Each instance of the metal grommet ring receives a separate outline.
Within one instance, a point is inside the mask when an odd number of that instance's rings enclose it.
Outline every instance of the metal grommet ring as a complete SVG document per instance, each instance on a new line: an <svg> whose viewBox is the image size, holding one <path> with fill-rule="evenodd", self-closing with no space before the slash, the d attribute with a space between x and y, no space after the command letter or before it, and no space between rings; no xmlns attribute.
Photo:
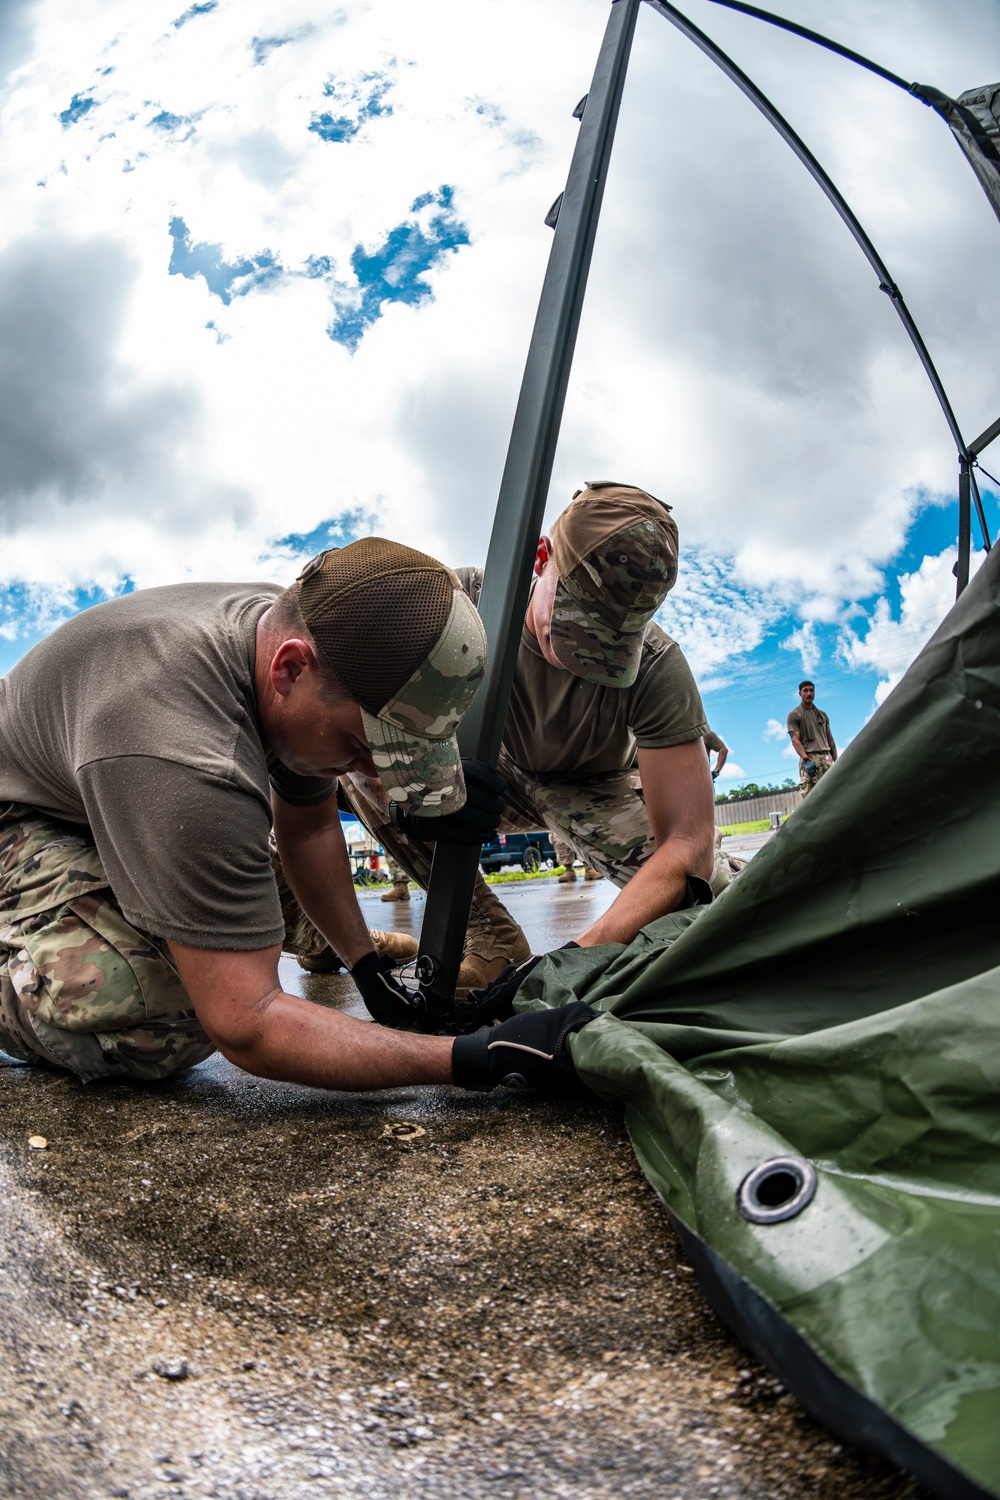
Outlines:
<svg viewBox="0 0 1000 1500"><path fill-rule="evenodd" d="M810 1162L797 1156L780 1156L764 1161L750 1171L742 1181L737 1193L737 1206L741 1217L754 1224L773 1224L795 1217L811 1202L815 1194L818 1180L816 1170Z"/></svg>

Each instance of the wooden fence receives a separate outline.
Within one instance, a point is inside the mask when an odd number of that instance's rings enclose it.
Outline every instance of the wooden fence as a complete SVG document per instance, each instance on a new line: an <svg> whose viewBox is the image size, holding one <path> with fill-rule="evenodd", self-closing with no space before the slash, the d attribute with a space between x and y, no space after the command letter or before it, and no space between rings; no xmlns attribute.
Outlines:
<svg viewBox="0 0 1000 1500"><path fill-rule="evenodd" d="M722 827L767 819L775 812L786 814L791 813L801 802L800 793L796 790L715 805L715 825Z"/></svg>

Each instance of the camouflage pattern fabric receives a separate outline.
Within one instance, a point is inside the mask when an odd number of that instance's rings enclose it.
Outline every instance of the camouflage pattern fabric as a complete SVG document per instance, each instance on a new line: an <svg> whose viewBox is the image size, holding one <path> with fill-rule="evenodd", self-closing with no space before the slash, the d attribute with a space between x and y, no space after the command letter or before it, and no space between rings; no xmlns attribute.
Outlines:
<svg viewBox="0 0 1000 1500"><path fill-rule="evenodd" d="M379 776L391 799L426 816L443 815L463 807L466 796L455 732L485 674L487 655L485 631L473 604L453 573L454 595L446 627L432 651L390 702L374 715L361 707L362 722Z"/></svg>
<svg viewBox="0 0 1000 1500"><path fill-rule="evenodd" d="M501 752L498 768L507 781L504 813L499 826L499 832L528 832L543 827L578 854L584 862L622 889L656 849L644 802L638 769L579 778L573 783L533 779ZM377 780L353 773L340 781L343 794L358 818L416 883L426 889L430 872L432 847L397 832L388 821L388 798ZM732 872L719 854L710 884L716 894L728 884ZM497 900L479 875L476 900Z"/></svg>
<svg viewBox="0 0 1000 1500"><path fill-rule="evenodd" d="M678 533L668 507L639 489L609 481L589 481L552 526L553 558L559 577L552 610L550 639L553 652L566 669L587 680L616 687L628 687L636 680L646 626L676 581L678 565Z"/></svg>
<svg viewBox="0 0 1000 1500"><path fill-rule="evenodd" d="M387 855L386 858L388 873L391 881L394 885L398 885L406 884L408 880L407 874L392 856Z"/></svg>
<svg viewBox="0 0 1000 1500"><path fill-rule="evenodd" d="M811 776L805 770L804 761L800 761L800 780L799 789L803 798L814 788L830 768L833 763L832 756L826 752L811 752L809 757L816 767L815 775Z"/></svg>
<svg viewBox="0 0 1000 1500"><path fill-rule="evenodd" d="M572 870L575 860L575 852L570 845L560 838L550 828L549 833L553 846L556 865L560 865L568 870Z"/></svg>
<svg viewBox="0 0 1000 1500"><path fill-rule="evenodd" d="M8 803L0 812L0 1049L24 1062L67 1069L83 1081L124 1076L155 1081L203 1060L214 1051L162 943L133 927L118 908L88 831L48 818L30 808Z"/></svg>
<svg viewBox="0 0 1000 1500"><path fill-rule="evenodd" d="M569 852L568 866L572 867L574 848L584 863L622 888L656 849L645 808L638 770L579 779L575 784L543 782L530 778L502 752L498 768L509 784L500 832L530 832L546 826ZM389 797L378 779L352 773L340 779L341 794L351 810L407 876L426 890L429 880L433 847L399 832L389 821ZM497 930L512 947L524 935L479 872L474 890L470 930ZM326 947L324 940L299 907L281 875L277 875L289 942L299 945L288 950L310 954ZM717 849L710 885L717 896L735 875L730 861Z"/></svg>

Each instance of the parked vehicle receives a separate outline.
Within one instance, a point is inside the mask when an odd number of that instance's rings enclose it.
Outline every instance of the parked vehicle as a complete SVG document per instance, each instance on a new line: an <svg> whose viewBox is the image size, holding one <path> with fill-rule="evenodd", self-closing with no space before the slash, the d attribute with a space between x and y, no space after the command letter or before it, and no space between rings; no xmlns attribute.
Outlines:
<svg viewBox="0 0 1000 1500"><path fill-rule="evenodd" d="M548 832L543 829L526 833L501 834L483 846L480 863L484 873L492 873L507 866L518 865L527 872L535 871L546 861L555 862L555 852Z"/></svg>

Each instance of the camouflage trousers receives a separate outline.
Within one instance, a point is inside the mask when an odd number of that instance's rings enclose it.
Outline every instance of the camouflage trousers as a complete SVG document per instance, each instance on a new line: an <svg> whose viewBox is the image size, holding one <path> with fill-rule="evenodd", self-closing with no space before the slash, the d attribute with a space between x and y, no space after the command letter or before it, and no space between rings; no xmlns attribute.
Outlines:
<svg viewBox="0 0 1000 1500"><path fill-rule="evenodd" d="M561 865L567 870L572 870L575 858L575 852L572 847L560 838L553 831L549 830L550 838L553 845L556 865Z"/></svg>
<svg viewBox="0 0 1000 1500"><path fill-rule="evenodd" d="M499 827L500 832L527 832L546 827L554 840L622 889L655 851L656 846L645 805L638 769L578 777L571 782L531 777L501 752L498 769L507 781L504 812ZM416 883L427 889L433 847L398 833L388 821L388 798L380 781L353 774L341 781L342 791L359 819ZM716 894L728 883L732 873L722 860L717 860L711 883ZM480 875L476 891L487 891Z"/></svg>
<svg viewBox="0 0 1000 1500"><path fill-rule="evenodd" d="M803 798L816 786L833 764L832 756L827 752L813 752L809 756L816 768L815 775L809 776L805 769L804 761L800 761L800 793Z"/></svg>
<svg viewBox="0 0 1000 1500"><path fill-rule="evenodd" d="M0 804L0 1050L26 1063L69 1070L84 1082L115 1076L155 1081L203 1060L214 1051L162 942L130 925L118 906L87 829L57 821L21 804Z"/></svg>

